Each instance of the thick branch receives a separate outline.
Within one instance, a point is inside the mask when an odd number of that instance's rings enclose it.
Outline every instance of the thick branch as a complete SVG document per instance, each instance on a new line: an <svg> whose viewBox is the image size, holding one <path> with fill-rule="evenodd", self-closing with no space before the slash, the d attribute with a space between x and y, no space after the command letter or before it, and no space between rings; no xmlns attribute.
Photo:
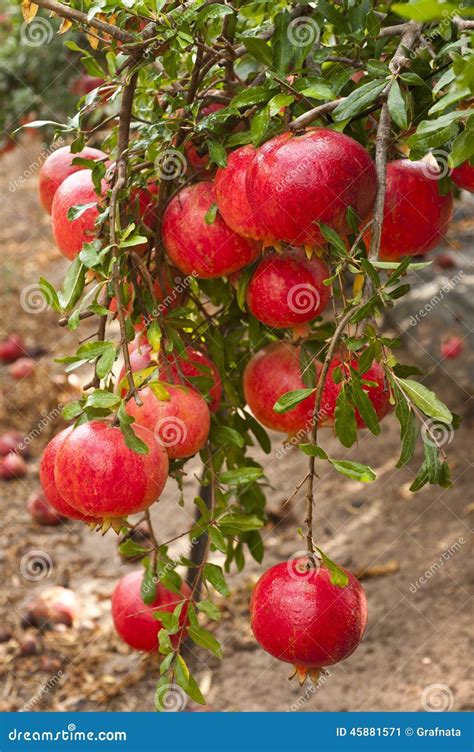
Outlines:
<svg viewBox="0 0 474 752"><path fill-rule="evenodd" d="M124 43L135 41L135 38L127 32L115 26L101 20L95 17L89 19L87 14L63 4L54 0L35 0L35 4L44 9L52 12L62 18L68 19L86 27L91 27L103 32Z"/></svg>

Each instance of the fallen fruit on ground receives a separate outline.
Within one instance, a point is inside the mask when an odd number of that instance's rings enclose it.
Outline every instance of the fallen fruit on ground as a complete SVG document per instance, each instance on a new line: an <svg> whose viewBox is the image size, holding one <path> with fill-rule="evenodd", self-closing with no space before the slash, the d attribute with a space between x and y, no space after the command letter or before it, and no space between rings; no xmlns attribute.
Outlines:
<svg viewBox="0 0 474 752"><path fill-rule="evenodd" d="M53 507L51 503L45 497L44 493L38 492L33 492L29 497L27 501L27 510L35 522L41 525L48 526L55 526L60 524L63 519Z"/></svg>
<svg viewBox="0 0 474 752"><path fill-rule="evenodd" d="M94 189L90 170L83 170L74 173L65 179L57 189L53 200L51 213L52 229L55 241L60 251L67 259L72 260L79 254L84 243L89 243L93 241L96 234L95 223L99 215L97 204L100 199ZM68 220L68 212L77 206L82 207L88 206L74 219ZM103 180L103 190L106 191L106 184Z"/></svg>
<svg viewBox="0 0 474 752"><path fill-rule="evenodd" d="M367 603L363 588L352 574L343 569L349 583L343 587L332 584L330 570L322 566L315 568L312 563L308 569L308 558L302 557L277 564L266 571L258 581L253 592L250 606L252 630L257 641L263 649L279 660L293 664L300 678L304 680L309 672L316 679L320 669L338 663L351 655L362 640L367 620Z"/></svg>
<svg viewBox="0 0 474 752"><path fill-rule="evenodd" d="M50 628L58 624L63 624L68 627L73 626L79 616L80 610L80 603L75 593L70 589L58 586L53 586L45 589L31 597L27 603L23 613L22 622L23 626L33 626L43 630Z"/></svg>
<svg viewBox="0 0 474 752"><path fill-rule="evenodd" d="M0 479L7 480L19 479L25 476L27 472L27 466L23 457L15 452L10 452L0 459Z"/></svg>
<svg viewBox="0 0 474 752"><path fill-rule="evenodd" d="M15 452L26 458L30 456L29 441L26 441L23 433L15 429L12 429L0 435L0 456L4 456L10 452Z"/></svg>
<svg viewBox="0 0 474 752"><path fill-rule="evenodd" d="M284 413L275 413L273 406L284 393L291 391L306 388L302 378L300 359L300 348L292 344L288 341L272 343L258 351L250 360L244 369L243 382L244 393L247 404L258 421L268 428L290 434L294 434L300 431L305 432L311 429L315 400L314 395L309 396L293 408Z"/></svg>
<svg viewBox="0 0 474 752"><path fill-rule="evenodd" d="M12 363L21 357L27 355L27 349L22 337L18 334L14 334L0 342L0 362L5 363Z"/></svg>
<svg viewBox="0 0 474 752"><path fill-rule="evenodd" d="M152 432L139 425L130 426L137 436L148 448L148 454L139 454L127 447L121 430L104 421L95 420L73 429L58 448L54 466L54 477L57 490L67 503L84 514L99 518L121 517L146 509L159 498L168 477L168 460L166 452L156 441Z"/></svg>
<svg viewBox="0 0 474 752"><path fill-rule="evenodd" d="M351 230L347 220L347 211L350 206L362 223L367 218L373 206L376 192L376 176L374 164L369 154L359 143L347 136L332 130L316 128L298 136L285 133L268 141L260 147L247 169L246 186L250 205L259 207L258 223L264 228L266 245L279 240L298 246L307 245L316 246L325 241L317 223L322 222L344 236Z"/></svg>
<svg viewBox="0 0 474 752"><path fill-rule="evenodd" d="M456 359L462 352L464 348L464 343L462 338L455 336L451 337L441 344L441 348L440 349L442 357L446 359Z"/></svg>
<svg viewBox="0 0 474 752"><path fill-rule="evenodd" d="M127 404L127 412L134 417L137 423L151 431L160 445L165 448L170 459L180 459L194 455L203 447L207 440L210 428L210 416L209 409L203 397L195 390L184 386L162 383L161 388L166 396L159 398L150 386L139 391L143 405L139 406L131 399Z"/></svg>
<svg viewBox="0 0 474 752"><path fill-rule="evenodd" d="M107 155L100 150L90 147L86 147L78 153L71 153L69 145L56 150L49 155L41 167L39 174L39 191L40 199L44 209L51 215L52 204L55 194L58 188L64 180L72 174L85 169L84 166L71 164L75 158L79 158L97 161L107 159Z"/></svg>
<svg viewBox="0 0 474 752"><path fill-rule="evenodd" d="M171 642L175 648L186 637L187 609L186 599L190 598L191 590L186 583L181 583L181 596L168 590L159 582L151 586L156 588L156 596L150 605L146 605L142 598L142 586L144 570L138 570L124 576L117 584L112 595L112 616L115 628L118 634L125 643L136 650L147 652L152 652L158 650L158 633L163 625L153 614L157 611L172 613L180 602L184 604L179 618L180 628L177 633L171 636Z"/></svg>
<svg viewBox="0 0 474 752"><path fill-rule="evenodd" d="M9 372L11 376L15 379L22 379L27 377L33 373L36 365L34 360L30 358L25 357L21 357L12 363L9 367Z"/></svg>
<svg viewBox="0 0 474 752"><path fill-rule="evenodd" d="M290 249L280 254L273 252L265 255L258 265L247 288L246 299L250 312L261 322L271 327L284 328L296 326L313 320L324 311L329 301L330 288L322 283L331 275L325 262L316 256L308 260L303 249Z"/></svg>
<svg viewBox="0 0 474 752"><path fill-rule="evenodd" d="M260 252L259 244L255 241L244 238L236 234L224 221L218 213L213 216L209 215L216 201L212 181L203 181L182 189L169 203L163 217L163 240L166 251L173 264L184 273L203 278L215 278L237 271L256 259Z"/></svg>

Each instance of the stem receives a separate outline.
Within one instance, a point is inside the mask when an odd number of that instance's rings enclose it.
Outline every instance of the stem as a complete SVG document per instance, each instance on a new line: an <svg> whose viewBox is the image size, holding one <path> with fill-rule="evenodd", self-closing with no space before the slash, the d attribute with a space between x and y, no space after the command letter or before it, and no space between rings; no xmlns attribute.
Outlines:
<svg viewBox="0 0 474 752"><path fill-rule="evenodd" d="M68 19L86 27L91 27L103 32L120 41L125 43L135 41L135 38L127 32L122 30L116 26L110 24L95 17L89 19L87 14L58 2L55 0L35 0L35 4L41 8L48 10L61 17Z"/></svg>

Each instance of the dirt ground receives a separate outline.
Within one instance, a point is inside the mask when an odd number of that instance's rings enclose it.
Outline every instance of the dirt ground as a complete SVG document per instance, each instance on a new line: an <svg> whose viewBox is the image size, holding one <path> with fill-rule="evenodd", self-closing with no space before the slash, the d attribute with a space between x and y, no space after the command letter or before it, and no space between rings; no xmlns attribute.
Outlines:
<svg viewBox="0 0 474 752"><path fill-rule="evenodd" d="M303 498L297 497L291 508L280 506L306 472L306 460L295 450L284 450L276 434L271 455L260 456L271 483L268 496L271 520L264 532L267 552L262 566L251 561L243 573L230 575L232 594L216 632L225 649L222 663L193 648L190 661L212 711L416 711L426 709L470 709L469 640L472 624L469 528L474 510L472 494L472 365L473 253L468 241L474 225L472 204L466 197L458 202L455 221L444 254L449 253L456 266L442 270L438 266L413 276L414 289L409 299L393 312L387 325L391 331L403 331L404 362L423 361L429 373L425 383L436 388L454 411L464 416L463 427L446 441L455 483L449 490L428 486L414 496L407 490L421 459L397 471L398 425L392 415L384 421L382 434L378 439L363 431L358 446L344 453L328 430L322 443L331 455L368 463L377 471L378 481L366 487L330 472L319 479L316 524L318 542L331 557L356 572L369 568L373 576L363 579L369 602L369 624L363 643L349 660L331 669L315 690L287 681L290 666L273 660L254 641L249 627L248 604L251 588L263 569L302 550L296 530L303 517ZM79 389L85 375L64 377L54 358L72 351L77 336L56 327L56 314L44 310L35 285L40 274L57 282L67 266L52 243L48 219L39 208L36 191L39 142L32 141L0 160L0 192L2 200L0 338L18 331L36 351L37 363L33 376L14 382L6 367L0 367L2 403L0 430L16 427L30 437L32 454L26 479L0 483L1 507L0 567L0 710L117 711L152 710L154 688L158 674L156 660L131 652L114 634L109 611L110 595L118 578L132 566L123 564L115 551L116 539L111 531L102 539L77 522L54 527L39 527L26 512L26 499L38 486L38 460L47 441L62 426L58 408ZM39 634L20 625L25 599L50 584L69 585L81 599L82 609L77 628ZM172 481L153 512L162 541L188 528L199 465L197 461L189 468L184 509L177 506L178 490ZM440 361L440 341L452 333L463 337L466 347L456 361ZM27 566L36 558L49 563L39 576ZM28 648L34 636L36 655L24 655ZM447 293L440 293L443 282L452 280Z"/></svg>

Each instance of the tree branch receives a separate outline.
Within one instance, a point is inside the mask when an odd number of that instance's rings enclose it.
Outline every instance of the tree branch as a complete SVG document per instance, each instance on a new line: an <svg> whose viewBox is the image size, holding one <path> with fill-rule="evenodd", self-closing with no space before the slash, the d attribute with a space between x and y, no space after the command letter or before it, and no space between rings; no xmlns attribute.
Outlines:
<svg viewBox="0 0 474 752"><path fill-rule="evenodd" d="M86 27L91 27L103 32L124 43L136 41L133 35L113 25L103 21L95 17L89 19L87 14L63 4L54 0L35 0L35 4L44 9L50 11L58 16L75 22Z"/></svg>

